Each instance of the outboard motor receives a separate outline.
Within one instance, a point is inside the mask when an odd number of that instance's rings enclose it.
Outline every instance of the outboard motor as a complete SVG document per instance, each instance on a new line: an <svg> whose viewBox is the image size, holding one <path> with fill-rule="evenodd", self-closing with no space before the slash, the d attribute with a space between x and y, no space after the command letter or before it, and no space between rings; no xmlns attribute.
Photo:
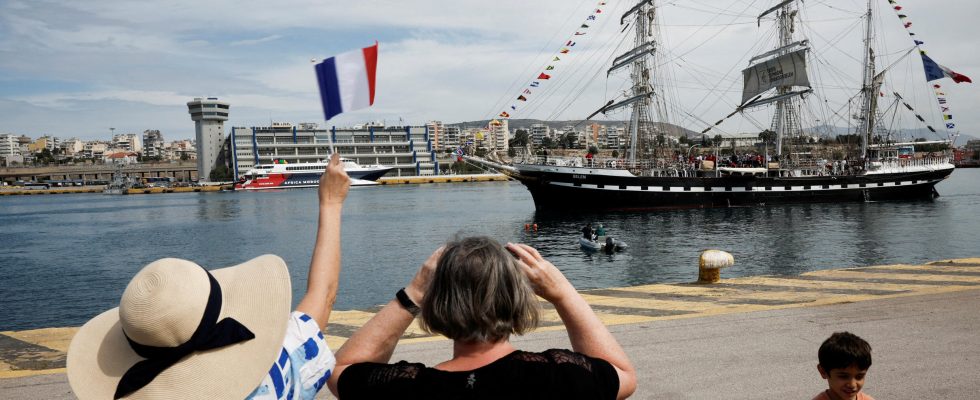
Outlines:
<svg viewBox="0 0 980 400"><path fill-rule="evenodd" d="M607 236L604 249L607 254L611 254L616 250L613 238L611 236Z"/></svg>

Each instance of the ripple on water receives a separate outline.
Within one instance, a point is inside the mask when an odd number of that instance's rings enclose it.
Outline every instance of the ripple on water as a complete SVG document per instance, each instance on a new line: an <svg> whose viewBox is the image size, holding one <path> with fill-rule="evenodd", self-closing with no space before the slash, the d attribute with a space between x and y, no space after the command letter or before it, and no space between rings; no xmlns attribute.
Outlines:
<svg viewBox="0 0 980 400"><path fill-rule="evenodd" d="M942 196L935 201L896 203L826 204L631 213L544 215L535 212L529 193L515 182L405 185L352 189L344 212L342 231L342 270L337 309L363 308L387 302L414 274L421 262L439 245L458 233L489 235L503 241L524 242L536 247L581 289L695 280L698 252L712 247L733 253L737 261L723 276L794 274L819 269L976 256L980 244L975 227L980 226L980 170L959 170L937 187ZM296 304L305 285L317 220L316 190L289 190L277 192L193 193L146 196L61 195L0 198L0 238L5 254L0 260L0 298L4 298L4 312L0 313L0 331L77 325L116 305L127 282L142 266L162 257L181 257L211 268L230 266L269 252L281 256L290 268ZM630 244L629 250L611 255L583 252L577 242L582 225L602 222L610 234ZM524 232L524 223L539 223L538 232Z"/></svg>

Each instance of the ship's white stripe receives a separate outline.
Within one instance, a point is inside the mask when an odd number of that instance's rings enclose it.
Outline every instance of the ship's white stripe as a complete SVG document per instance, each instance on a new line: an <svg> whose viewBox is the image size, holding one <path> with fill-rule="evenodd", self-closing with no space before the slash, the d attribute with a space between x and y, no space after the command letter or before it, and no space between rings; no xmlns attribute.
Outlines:
<svg viewBox="0 0 980 400"><path fill-rule="evenodd" d="M710 187L710 191L705 187L692 186L687 190L683 187L672 186L668 187L658 186L648 186L646 191L640 186L634 186L630 185L623 189L618 185L604 185L600 189L597 184L584 184L578 185L567 182L548 182L552 185L566 187L579 187L585 189L620 191L673 192L701 193L708 192L744 192L748 191L761 192L805 192L839 190L863 190L884 187L923 185L940 182L941 178L933 180L921 180L917 181L885 182L881 187L876 183L868 183L862 188L859 183L847 184L846 189L839 184L835 185L829 185L827 189L820 185L811 185L809 190L802 186L792 186L787 190L785 185L775 186L770 186L768 191L766 186L756 186L752 187L736 186L730 187L731 190L726 190L726 187Z"/></svg>

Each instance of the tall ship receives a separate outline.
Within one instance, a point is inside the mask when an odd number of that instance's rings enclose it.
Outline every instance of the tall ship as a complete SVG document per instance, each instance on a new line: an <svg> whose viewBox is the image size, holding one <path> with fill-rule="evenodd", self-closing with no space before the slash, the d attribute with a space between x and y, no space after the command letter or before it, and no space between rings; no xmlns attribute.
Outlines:
<svg viewBox="0 0 980 400"><path fill-rule="evenodd" d="M235 190L256 190L318 187L320 178L328 164L327 160L311 163L286 163L277 161L270 164L260 164L246 172L235 185ZM341 162L351 180L352 186L377 184L378 180L393 168L379 165L361 166L351 159L341 158Z"/></svg>
<svg viewBox="0 0 980 400"><path fill-rule="evenodd" d="M757 16L760 26L775 19L775 46L752 57L742 72L742 102L727 117L700 133L704 135L730 117L762 110L771 122L764 132L776 136L770 145L753 155L718 153L719 144L668 149L663 146L667 110L663 86L657 75L664 65L655 58L662 45L658 38L658 6L655 0L640 0L621 16L622 33L633 36L633 48L613 59L606 75L628 70L632 86L619 98L608 102L592 115L626 111L628 141L623 158L607 159L529 154L500 169L527 187L538 210L641 210L750 206L786 203L845 202L928 199L938 195L934 187L954 171L948 146L955 137L952 133L933 142L899 140L897 129L882 122L886 112L900 113L902 97L896 90L893 105L882 111L884 77L891 69L876 66L874 3L869 0L863 14L863 56L860 87L850 88L851 96L844 110L834 112L853 127L847 132L858 141L849 152L834 158L818 157L783 145L802 135L807 106L824 102L810 82L811 41L799 35L800 11L796 0L780 1ZM916 146L938 144L942 150L914 158ZM925 56L917 40L906 56ZM702 146L696 160L689 151Z"/></svg>

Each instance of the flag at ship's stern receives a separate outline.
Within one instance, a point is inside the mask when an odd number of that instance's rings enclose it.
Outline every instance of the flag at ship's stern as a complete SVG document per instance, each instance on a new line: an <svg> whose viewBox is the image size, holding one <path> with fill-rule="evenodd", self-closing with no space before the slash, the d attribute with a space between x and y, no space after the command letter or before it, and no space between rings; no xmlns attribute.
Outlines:
<svg viewBox="0 0 980 400"><path fill-rule="evenodd" d="M315 67L325 119L329 120L340 113L347 112L373 105L375 97L375 81L378 53L378 42L372 46L340 54L326 59Z"/></svg>

